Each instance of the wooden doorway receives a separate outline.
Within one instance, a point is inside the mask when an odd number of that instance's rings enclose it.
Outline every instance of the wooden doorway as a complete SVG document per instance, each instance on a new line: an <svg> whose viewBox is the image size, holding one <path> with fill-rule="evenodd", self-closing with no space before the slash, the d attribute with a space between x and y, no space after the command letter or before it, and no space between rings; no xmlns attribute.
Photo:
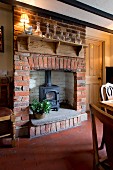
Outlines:
<svg viewBox="0 0 113 170"><path fill-rule="evenodd" d="M102 83L102 42L98 41L90 40L86 40L86 42L88 46L86 49L86 109L88 112L89 108L89 103L93 103L97 105L98 101L99 103L100 97L100 87Z"/></svg>

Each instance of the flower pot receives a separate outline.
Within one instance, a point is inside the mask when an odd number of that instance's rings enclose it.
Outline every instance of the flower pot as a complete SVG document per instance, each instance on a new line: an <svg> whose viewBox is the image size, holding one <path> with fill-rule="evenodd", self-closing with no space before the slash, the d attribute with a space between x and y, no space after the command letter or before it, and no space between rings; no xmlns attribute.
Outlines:
<svg viewBox="0 0 113 170"><path fill-rule="evenodd" d="M37 119L43 119L45 116L44 112L43 114L37 113L39 114L35 113L34 112L34 117Z"/></svg>

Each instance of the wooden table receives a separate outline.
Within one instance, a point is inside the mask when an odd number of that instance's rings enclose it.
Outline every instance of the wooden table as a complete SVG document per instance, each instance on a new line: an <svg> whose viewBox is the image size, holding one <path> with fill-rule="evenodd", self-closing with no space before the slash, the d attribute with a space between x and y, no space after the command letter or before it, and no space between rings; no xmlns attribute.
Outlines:
<svg viewBox="0 0 113 170"><path fill-rule="evenodd" d="M105 112L111 115L113 115L113 100L108 100L106 101L100 101L99 106L102 110L103 108ZM100 150L104 148L104 142L105 144L104 136L104 132L103 134L101 144L99 148Z"/></svg>
<svg viewBox="0 0 113 170"><path fill-rule="evenodd" d="M109 100L105 101L100 101L100 105L99 103L100 107L101 107L105 108L111 111L113 111L113 100Z"/></svg>

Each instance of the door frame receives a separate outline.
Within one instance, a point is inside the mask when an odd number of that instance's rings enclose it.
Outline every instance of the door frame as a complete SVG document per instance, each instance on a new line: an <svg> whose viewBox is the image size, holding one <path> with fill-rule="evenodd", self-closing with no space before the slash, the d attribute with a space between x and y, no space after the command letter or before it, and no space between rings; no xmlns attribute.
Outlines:
<svg viewBox="0 0 113 170"><path fill-rule="evenodd" d="M101 80L102 78L102 84L105 83L106 83L106 72L105 67L106 69L105 64L105 40L103 40L93 37L86 37L86 41L89 40L97 42L95 41L103 43L102 44L102 69L101 76L102 74ZM87 69L87 68L86 67L86 69Z"/></svg>
<svg viewBox="0 0 113 170"><path fill-rule="evenodd" d="M105 69L105 41L90 37L86 37L86 42L87 42L87 39L88 41L91 41L96 43L96 42L99 43L100 41L101 45L102 45L102 51L101 52L102 53L102 67L101 67L101 84L105 83L106 82L106 69ZM86 43L87 44L87 43ZM86 69L87 69L87 68Z"/></svg>

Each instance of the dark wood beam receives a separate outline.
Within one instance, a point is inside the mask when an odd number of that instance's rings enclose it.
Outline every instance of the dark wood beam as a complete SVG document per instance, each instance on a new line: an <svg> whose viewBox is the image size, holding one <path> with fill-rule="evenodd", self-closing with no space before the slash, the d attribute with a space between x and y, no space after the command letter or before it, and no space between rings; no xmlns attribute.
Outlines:
<svg viewBox="0 0 113 170"><path fill-rule="evenodd" d="M113 20L113 15L104 11L98 9L88 5L75 0L57 0L59 1L72 6L76 7L81 9L92 13L100 16L108 19Z"/></svg>

